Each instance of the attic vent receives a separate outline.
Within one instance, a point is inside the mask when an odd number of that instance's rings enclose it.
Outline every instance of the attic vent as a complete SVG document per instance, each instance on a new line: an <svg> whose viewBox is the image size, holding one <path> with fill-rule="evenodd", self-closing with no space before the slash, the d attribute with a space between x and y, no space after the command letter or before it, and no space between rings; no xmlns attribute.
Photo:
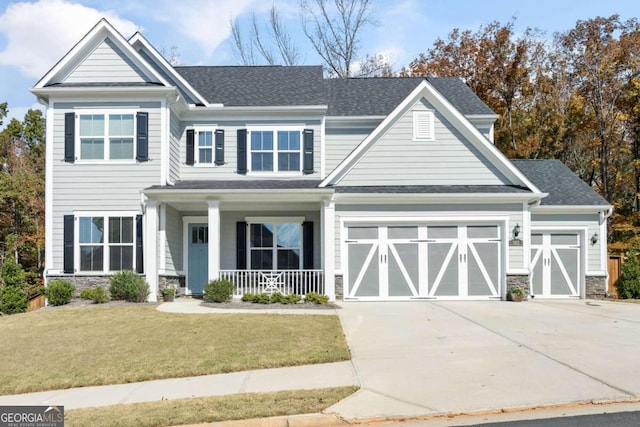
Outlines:
<svg viewBox="0 0 640 427"><path fill-rule="evenodd" d="M434 116L433 111L413 111L413 122L414 140L434 140Z"/></svg>

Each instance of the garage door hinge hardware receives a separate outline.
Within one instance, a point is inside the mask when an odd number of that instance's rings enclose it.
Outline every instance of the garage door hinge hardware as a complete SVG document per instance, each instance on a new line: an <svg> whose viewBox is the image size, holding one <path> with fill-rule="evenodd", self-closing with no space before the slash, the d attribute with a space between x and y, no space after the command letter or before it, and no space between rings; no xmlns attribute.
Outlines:
<svg viewBox="0 0 640 427"><path fill-rule="evenodd" d="M355 240L345 240L345 243L356 243L359 241Z"/></svg>
<svg viewBox="0 0 640 427"><path fill-rule="evenodd" d="M422 242L433 243L431 242L435 243L437 241L433 239L414 239L409 241L412 243L418 243Z"/></svg>

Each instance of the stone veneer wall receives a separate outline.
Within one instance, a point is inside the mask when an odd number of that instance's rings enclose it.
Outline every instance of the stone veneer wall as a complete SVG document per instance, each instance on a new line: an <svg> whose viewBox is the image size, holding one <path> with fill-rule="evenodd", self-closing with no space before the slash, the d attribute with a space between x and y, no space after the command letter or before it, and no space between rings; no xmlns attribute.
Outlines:
<svg viewBox="0 0 640 427"><path fill-rule="evenodd" d="M344 289L343 276L338 274L339 275L335 275L335 292L336 300L339 301L343 301L344 299Z"/></svg>
<svg viewBox="0 0 640 427"><path fill-rule="evenodd" d="M602 299L606 296L607 288L607 278L604 276L586 276L585 287L585 294L586 298L598 299Z"/></svg>
<svg viewBox="0 0 640 427"><path fill-rule="evenodd" d="M108 291L109 286L109 282L110 276L75 276L67 275L53 276L49 275L47 278L48 282L58 279L70 281L76 288L76 292L74 296L77 298L82 290L87 289L91 289L100 286Z"/></svg>
<svg viewBox="0 0 640 427"><path fill-rule="evenodd" d="M527 300L530 294L529 283L529 275L507 275L507 291L514 288L521 288L524 292Z"/></svg>

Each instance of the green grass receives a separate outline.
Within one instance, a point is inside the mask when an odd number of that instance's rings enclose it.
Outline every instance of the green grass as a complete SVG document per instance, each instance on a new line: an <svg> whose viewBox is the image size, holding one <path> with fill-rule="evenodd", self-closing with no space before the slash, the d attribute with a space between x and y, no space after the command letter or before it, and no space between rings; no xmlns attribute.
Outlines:
<svg viewBox="0 0 640 427"><path fill-rule="evenodd" d="M65 412L65 426L72 427L76 426L109 427L113 426L126 427L157 427L212 422L314 413L322 411L355 392L359 387L341 387L310 390L283 391L281 392L244 394L202 398L196 398L112 406L97 408L70 410Z"/></svg>
<svg viewBox="0 0 640 427"><path fill-rule="evenodd" d="M125 383L155 379L181 377L256 369L330 362L350 359L349 351L337 316L314 315L234 314L176 314L159 312L152 306L67 308L0 317L0 394L11 394L94 385Z"/></svg>

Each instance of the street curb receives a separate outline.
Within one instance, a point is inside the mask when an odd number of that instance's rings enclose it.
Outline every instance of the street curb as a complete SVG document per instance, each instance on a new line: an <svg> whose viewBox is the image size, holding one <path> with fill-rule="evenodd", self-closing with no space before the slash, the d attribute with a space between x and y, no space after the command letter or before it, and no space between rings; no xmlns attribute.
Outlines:
<svg viewBox="0 0 640 427"><path fill-rule="evenodd" d="M346 422L334 414L329 414L316 413L312 414L295 415L275 417L225 421L219 422L173 426L176 427L268 427L340 427L347 426L351 423Z"/></svg>

